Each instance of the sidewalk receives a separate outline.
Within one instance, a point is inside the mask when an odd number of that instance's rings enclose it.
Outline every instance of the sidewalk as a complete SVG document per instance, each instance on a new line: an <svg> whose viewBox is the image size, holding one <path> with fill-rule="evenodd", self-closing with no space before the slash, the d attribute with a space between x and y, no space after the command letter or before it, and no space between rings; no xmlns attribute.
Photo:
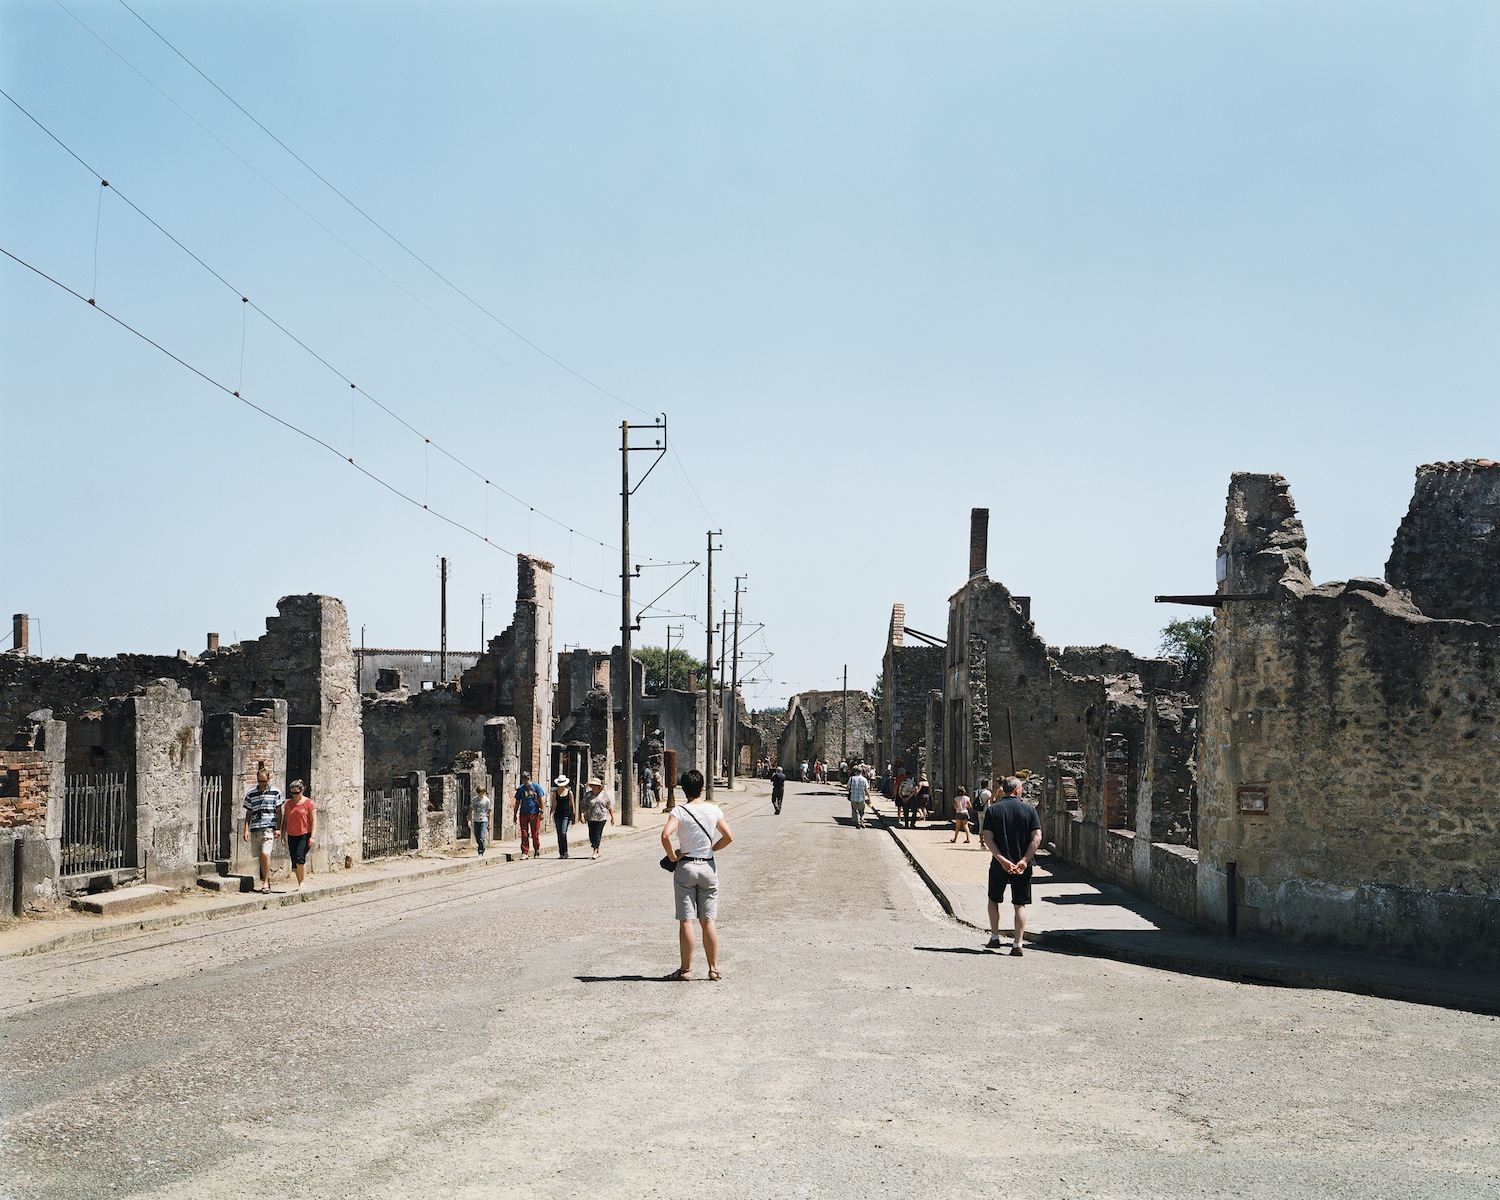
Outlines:
<svg viewBox="0 0 1500 1200"><path fill-rule="evenodd" d="M75 947L120 935L200 923L262 910L328 900L387 887L393 888L444 876L496 870L520 858L519 840L490 843L483 860L471 848L449 852L432 851L364 862L352 869L308 875L303 890L298 893L290 873L273 873L272 893L216 893L200 887L163 893L161 903L146 911L110 916L90 915L67 909L47 916L26 918L0 927L0 959ZM645 808L636 806L634 827L605 826L605 854L611 841L629 837L658 838L667 814L663 807ZM570 858L590 856L587 825L576 822L569 830ZM730 799L719 786L715 799L728 808L761 797L741 784ZM555 831L545 831L542 838L544 859L558 858Z"/></svg>
<svg viewBox="0 0 1500 1200"><path fill-rule="evenodd" d="M1304 947L1254 938L1230 939L1185 922L1116 885L1095 880L1067 864L1055 863L1045 852L1038 857L1034 871L1033 903L1028 910L1026 941L1044 947L1189 973L1211 975L1240 981L1334 990L1500 1015L1500 970L1437 967L1410 960ZM947 912L983 934L988 932L987 891L988 856L974 833L970 844L952 843L952 823L925 823L915 830L898 829L891 802L878 797L883 823ZM1012 907L1008 902L1001 909L1001 932L1010 934Z"/></svg>

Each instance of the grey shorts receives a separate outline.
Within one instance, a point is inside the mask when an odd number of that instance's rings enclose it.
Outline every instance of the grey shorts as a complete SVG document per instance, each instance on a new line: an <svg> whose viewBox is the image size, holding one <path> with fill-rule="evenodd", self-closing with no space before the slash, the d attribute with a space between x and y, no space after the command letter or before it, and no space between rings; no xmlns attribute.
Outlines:
<svg viewBox="0 0 1500 1200"><path fill-rule="evenodd" d="M676 917L679 921L698 920L715 920L717 912L718 882L716 871L709 862L695 860L679 862L673 873Z"/></svg>

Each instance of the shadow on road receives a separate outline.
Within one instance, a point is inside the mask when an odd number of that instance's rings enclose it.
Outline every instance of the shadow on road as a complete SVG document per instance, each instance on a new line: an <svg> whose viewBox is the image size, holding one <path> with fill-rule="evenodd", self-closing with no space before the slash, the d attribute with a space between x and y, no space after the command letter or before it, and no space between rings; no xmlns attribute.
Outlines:
<svg viewBox="0 0 1500 1200"><path fill-rule="evenodd" d="M923 952L953 954L979 955L983 956L992 953L986 949L973 947L943 947L915 946L915 950Z"/></svg>
<svg viewBox="0 0 1500 1200"><path fill-rule="evenodd" d="M586 984L616 982L679 982L670 974L659 976L651 976L636 974L624 974L626 975L606 976L580 975L575 977L578 981Z"/></svg>

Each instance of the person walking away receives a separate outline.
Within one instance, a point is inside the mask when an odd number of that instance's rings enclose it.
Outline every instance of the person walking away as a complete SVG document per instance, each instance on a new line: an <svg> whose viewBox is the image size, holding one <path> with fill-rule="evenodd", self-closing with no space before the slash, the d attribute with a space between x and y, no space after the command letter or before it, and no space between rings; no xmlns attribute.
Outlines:
<svg viewBox="0 0 1500 1200"><path fill-rule="evenodd" d="M902 777L898 786L898 800L902 827L909 829L915 829L915 806L913 799L916 792L916 783L909 777Z"/></svg>
<svg viewBox="0 0 1500 1200"><path fill-rule="evenodd" d="M868 796L868 782L860 769L856 767L848 782L848 794L853 822L856 828L865 828L865 813Z"/></svg>
<svg viewBox="0 0 1500 1200"><path fill-rule="evenodd" d="M954 834L950 841L956 843L960 833L963 834L965 845L971 841L968 825L971 806L971 800L962 784L956 786L956 793L954 799Z"/></svg>
<svg viewBox="0 0 1500 1200"><path fill-rule="evenodd" d="M692 923L696 920L701 928L709 981L722 979L717 967L719 943L716 925L719 886L714 855L732 842L733 835L720 807L702 800L704 777L700 771L688 770L679 777L686 801L669 814L660 839L667 857L677 864L673 871L675 914L679 924L680 967L668 979L690 980L695 941Z"/></svg>
<svg viewBox="0 0 1500 1200"><path fill-rule="evenodd" d="M494 807L493 799L484 785L479 785L471 802L470 821L478 857L483 858L488 845L490 825Z"/></svg>
<svg viewBox="0 0 1500 1200"><path fill-rule="evenodd" d="M311 797L305 794L305 786L301 780L294 780L288 786L289 797L283 809L283 823L289 856L297 881L296 891L301 891L304 883L306 858L312 845L315 826L315 805Z"/></svg>
<svg viewBox="0 0 1500 1200"><path fill-rule="evenodd" d="M847 759L841 759L839 766L840 782L847 784L850 778L849 765Z"/></svg>
<svg viewBox="0 0 1500 1200"><path fill-rule="evenodd" d="M603 781L597 776L589 780L587 786L589 790L583 802L584 810L588 825L592 856L596 860L600 858L602 835L606 822L611 825L615 823L613 795L604 788Z"/></svg>
<svg viewBox="0 0 1500 1200"><path fill-rule="evenodd" d="M977 829L979 827L985 812L993 798L988 779L982 779L972 807L972 822Z"/></svg>
<svg viewBox="0 0 1500 1200"><path fill-rule="evenodd" d="M520 824L521 854L523 860L527 855L529 846L531 857L540 857L540 843L541 805L544 795L542 788L532 780L530 773L522 771L520 785L515 792L513 804L513 816Z"/></svg>
<svg viewBox="0 0 1500 1200"><path fill-rule="evenodd" d="M244 819L243 840L250 844L251 855L257 859L261 885L258 890L262 893L269 893L270 858L280 832L283 815L284 798L278 789L270 787L271 775L264 762L260 762L257 769L256 788L246 795L243 803Z"/></svg>
<svg viewBox="0 0 1500 1200"><path fill-rule="evenodd" d="M1010 886L1014 915L1014 941L1010 952L1011 956L1022 956L1026 915L1025 910L1032 898L1032 863L1041 841L1041 824L1035 808L1021 799L1021 781L1008 776L1003 781L1002 800L987 806L981 831L981 842L993 857L989 866L988 909L991 935L986 948L1000 949L999 914L1006 887Z"/></svg>
<svg viewBox="0 0 1500 1200"><path fill-rule="evenodd" d="M804 783L809 782L809 765L807 761L803 759L800 769L800 781Z"/></svg>
<svg viewBox="0 0 1500 1200"><path fill-rule="evenodd" d="M932 804L932 788L926 776L923 774L919 776L917 787L913 797L914 807L919 810L922 819L930 819Z"/></svg>
<svg viewBox="0 0 1500 1200"><path fill-rule="evenodd" d="M781 813L784 800L784 793L786 777L784 772L778 764L770 776L772 788L772 801L774 810L777 815Z"/></svg>
<svg viewBox="0 0 1500 1200"><path fill-rule="evenodd" d="M570 779L564 775L559 775L554 781L554 793L552 805L552 814L557 835L559 857L566 860L569 856L568 829L575 819L574 796L570 786Z"/></svg>

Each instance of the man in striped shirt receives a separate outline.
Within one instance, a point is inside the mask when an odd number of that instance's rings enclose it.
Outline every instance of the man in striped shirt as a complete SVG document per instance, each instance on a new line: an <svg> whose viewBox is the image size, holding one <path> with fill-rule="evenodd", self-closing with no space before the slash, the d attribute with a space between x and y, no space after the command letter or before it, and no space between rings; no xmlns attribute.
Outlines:
<svg viewBox="0 0 1500 1200"><path fill-rule="evenodd" d="M251 845L251 853L258 857L261 885L258 891L269 894L270 857L281 830L284 800L281 793L271 786L270 773L263 762L258 765L256 788L245 795L243 806L245 819L244 840Z"/></svg>

